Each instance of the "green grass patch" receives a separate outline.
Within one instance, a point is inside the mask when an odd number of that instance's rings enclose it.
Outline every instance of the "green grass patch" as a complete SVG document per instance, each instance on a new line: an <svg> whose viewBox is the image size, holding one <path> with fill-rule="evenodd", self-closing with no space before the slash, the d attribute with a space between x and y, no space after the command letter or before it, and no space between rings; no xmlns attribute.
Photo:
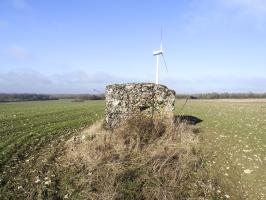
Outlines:
<svg viewBox="0 0 266 200"><path fill-rule="evenodd" d="M55 101L0 103L0 199L34 199L38 198L55 199L63 199L66 195L63 191L69 191L67 198L78 199L83 199L85 195L82 180L90 177L83 167L74 165L69 168L54 165L56 159L60 158L66 140L100 119L104 117L104 101L95 101L73 102L69 100L58 100ZM266 101L236 100L232 101L216 100L189 100L180 114L192 115L204 120L195 127L200 128L200 133L202 149L207 153L203 164L218 180L223 187L221 193L229 195L231 199L241 199L237 194L245 193L247 199L251 200L256 199L262 200L266 198L266 172L265 168L266 162ZM136 195L142 183L137 175L119 186L125 195ZM185 100L176 100L176 113L182 106ZM150 135L146 135L140 146L150 143ZM51 179L52 185L44 184ZM44 192L42 193L32 192L32 190ZM63 170L58 174L58 167ZM30 184L34 188L28 188ZM57 190L62 192L56 193Z"/></svg>

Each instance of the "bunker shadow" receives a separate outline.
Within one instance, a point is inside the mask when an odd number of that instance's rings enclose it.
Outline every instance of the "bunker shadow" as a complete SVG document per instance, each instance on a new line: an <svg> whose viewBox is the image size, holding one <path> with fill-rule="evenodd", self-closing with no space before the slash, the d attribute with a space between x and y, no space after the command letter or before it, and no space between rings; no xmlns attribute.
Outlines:
<svg viewBox="0 0 266 200"><path fill-rule="evenodd" d="M197 117L189 115L176 115L174 116L174 120L175 124L177 122L183 122L191 125L195 125L202 122L203 120Z"/></svg>

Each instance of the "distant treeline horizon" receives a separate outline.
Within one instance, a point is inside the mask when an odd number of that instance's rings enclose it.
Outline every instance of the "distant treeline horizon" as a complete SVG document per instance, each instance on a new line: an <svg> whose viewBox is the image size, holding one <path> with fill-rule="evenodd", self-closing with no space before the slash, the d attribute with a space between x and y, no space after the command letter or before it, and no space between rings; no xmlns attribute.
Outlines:
<svg viewBox="0 0 266 200"><path fill-rule="evenodd" d="M51 100L68 99L72 99L76 101L95 100L104 100L105 98L104 94L45 94L27 93L0 93L0 102L11 102L30 101L38 101Z"/></svg>
<svg viewBox="0 0 266 200"><path fill-rule="evenodd" d="M183 99L187 98L192 99L240 99L257 98L266 98L266 92L264 93L255 93L251 92L247 93L228 93L226 92L222 93L213 92L209 93L205 93L189 94L176 94L176 98L179 99Z"/></svg>
<svg viewBox="0 0 266 200"><path fill-rule="evenodd" d="M46 94L24 93L0 93L0 102L10 102L31 101L40 101L51 100L68 99L72 99L72 100L77 102L89 100L104 100L106 96L102 93L98 94ZM179 99L188 99L186 98L193 99L238 99L259 98L266 98L266 92L264 93L251 93L253 92L245 93L221 93L211 92L213 93L209 93L187 94L176 94L176 98Z"/></svg>

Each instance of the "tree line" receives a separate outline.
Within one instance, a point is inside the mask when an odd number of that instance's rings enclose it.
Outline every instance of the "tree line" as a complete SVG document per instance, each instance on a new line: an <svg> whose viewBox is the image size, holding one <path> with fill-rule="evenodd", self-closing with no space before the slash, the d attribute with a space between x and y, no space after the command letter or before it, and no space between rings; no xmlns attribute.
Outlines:
<svg viewBox="0 0 266 200"><path fill-rule="evenodd" d="M106 99L104 94L18 94L16 93L12 94L4 93L0 93L0 102L8 102L29 101L39 101L50 100L67 99L71 99L76 102L79 102L89 100L102 100ZM266 93L251 93L253 92L247 93L216 93L215 92L211 93L189 94L177 94L176 97L178 99L187 99L185 98L194 99L237 99L258 98L266 98Z"/></svg>
<svg viewBox="0 0 266 200"><path fill-rule="evenodd" d="M78 101L95 100L103 100L105 99L105 95L103 94L57 94L59 95L55 95L53 96L59 99L72 99L74 101L78 102Z"/></svg>
<svg viewBox="0 0 266 200"><path fill-rule="evenodd" d="M266 93L251 93L253 92L247 93L218 93L212 92L214 93L208 93L192 94L186 95L188 94L177 94L176 97L178 99L190 98L191 99L240 99L257 98L266 98Z"/></svg>
<svg viewBox="0 0 266 200"><path fill-rule="evenodd" d="M12 94L0 93L0 102L10 102L27 101L35 101L52 100L56 100L59 99L55 97L50 95L42 94Z"/></svg>
<svg viewBox="0 0 266 200"><path fill-rule="evenodd" d="M7 93L0 93L0 102L10 102L29 101L40 101L49 100L68 99L72 99L75 101L95 100L101 100L105 99L105 98L104 94L58 94L54 95L48 94L40 94L16 93L11 93L13 94Z"/></svg>

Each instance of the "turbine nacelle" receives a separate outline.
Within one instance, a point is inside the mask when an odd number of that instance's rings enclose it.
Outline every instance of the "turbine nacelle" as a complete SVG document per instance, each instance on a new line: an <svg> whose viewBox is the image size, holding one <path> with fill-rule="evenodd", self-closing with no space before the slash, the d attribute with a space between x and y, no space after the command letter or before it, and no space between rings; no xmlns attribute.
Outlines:
<svg viewBox="0 0 266 200"><path fill-rule="evenodd" d="M153 51L153 56L159 55L164 53L163 52L162 50L161 50L156 50L158 51Z"/></svg>

